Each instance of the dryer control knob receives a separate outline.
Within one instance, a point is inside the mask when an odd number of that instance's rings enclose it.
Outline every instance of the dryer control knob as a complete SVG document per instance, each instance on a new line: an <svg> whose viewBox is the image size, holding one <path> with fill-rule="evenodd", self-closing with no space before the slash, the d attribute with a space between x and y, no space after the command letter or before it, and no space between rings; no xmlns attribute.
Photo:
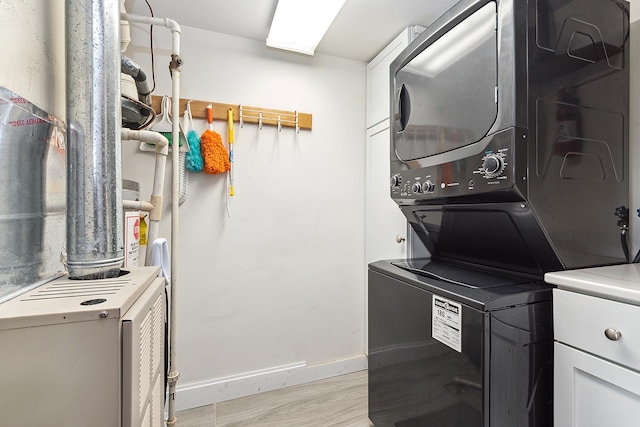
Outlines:
<svg viewBox="0 0 640 427"><path fill-rule="evenodd" d="M418 194L422 193L422 185L418 182L417 182L412 185L412 192L416 194Z"/></svg>
<svg viewBox="0 0 640 427"><path fill-rule="evenodd" d="M505 166L503 158L495 154L491 154L484 157L482 165L482 169L488 177L494 177L500 175L504 169Z"/></svg>
<svg viewBox="0 0 640 427"><path fill-rule="evenodd" d="M428 180L422 184L422 191L425 193L430 193L434 191L435 189L435 184L434 184L429 180Z"/></svg>

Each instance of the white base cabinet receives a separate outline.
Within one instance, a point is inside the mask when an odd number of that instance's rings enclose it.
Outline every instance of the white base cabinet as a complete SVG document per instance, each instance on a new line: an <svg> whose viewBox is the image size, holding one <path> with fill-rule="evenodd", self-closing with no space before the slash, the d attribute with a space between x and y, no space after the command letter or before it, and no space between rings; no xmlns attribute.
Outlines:
<svg viewBox="0 0 640 427"><path fill-rule="evenodd" d="M561 427L637 427L640 423L640 373L626 368L601 358L555 342L554 407L554 425Z"/></svg>
<svg viewBox="0 0 640 427"><path fill-rule="evenodd" d="M640 425L640 305L554 288L554 424L558 427L636 427Z"/></svg>

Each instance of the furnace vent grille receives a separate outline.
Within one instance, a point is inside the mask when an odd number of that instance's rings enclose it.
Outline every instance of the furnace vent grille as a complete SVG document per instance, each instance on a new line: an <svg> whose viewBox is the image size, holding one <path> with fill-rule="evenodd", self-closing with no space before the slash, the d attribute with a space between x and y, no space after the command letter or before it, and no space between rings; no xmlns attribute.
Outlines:
<svg viewBox="0 0 640 427"><path fill-rule="evenodd" d="M82 281L70 280L54 281L39 287L34 291L24 295L21 301L36 301L57 299L74 298L80 297L87 298L116 294L122 290L131 281L120 279L103 279L99 280L94 280Z"/></svg>

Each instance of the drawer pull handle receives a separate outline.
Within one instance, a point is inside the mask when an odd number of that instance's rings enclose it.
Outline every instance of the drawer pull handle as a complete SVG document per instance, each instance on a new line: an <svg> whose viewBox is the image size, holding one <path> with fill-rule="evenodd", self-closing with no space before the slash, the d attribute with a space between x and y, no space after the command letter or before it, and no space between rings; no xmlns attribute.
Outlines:
<svg viewBox="0 0 640 427"><path fill-rule="evenodd" d="M612 341L616 341L620 339L622 334L621 333L621 332L615 329L611 328L607 328L604 332L605 336L610 340Z"/></svg>

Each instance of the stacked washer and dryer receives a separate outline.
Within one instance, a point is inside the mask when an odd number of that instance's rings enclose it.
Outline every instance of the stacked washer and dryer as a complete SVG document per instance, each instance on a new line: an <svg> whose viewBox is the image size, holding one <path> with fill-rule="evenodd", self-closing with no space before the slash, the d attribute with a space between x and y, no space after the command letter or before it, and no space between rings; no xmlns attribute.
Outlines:
<svg viewBox="0 0 640 427"><path fill-rule="evenodd" d="M369 417L376 426L466 427L553 426L553 356L552 287L542 280L546 272L629 262L628 235L629 173L629 5L626 1L572 0L462 0L422 33L391 65L391 196L398 204L428 257L380 261L369 264Z"/></svg>

